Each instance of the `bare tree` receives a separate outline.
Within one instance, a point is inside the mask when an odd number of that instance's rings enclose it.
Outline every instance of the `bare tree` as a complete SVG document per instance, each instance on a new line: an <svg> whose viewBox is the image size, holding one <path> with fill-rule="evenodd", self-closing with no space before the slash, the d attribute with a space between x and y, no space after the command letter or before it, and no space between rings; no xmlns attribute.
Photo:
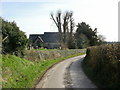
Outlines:
<svg viewBox="0 0 120 90"><path fill-rule="evenodd" d="M73 12L71 10L69 17L70 15L70 29L69 33L70 31L68 38L68 47L71 48L75 48L75 42L74 38L73 34L74 36L73 32L75 25L73 16Z"/></svg>
<svg viewBox="0 0 120 90"><path fill-rule="evenodd" d="M55 21L54 15L55 14L51 13L51 18L54 22L56 25L58 29L59 33L62 33L61 24L61 11L60 10L57 12L56 19Z"/></svg>
<svg viewBox="0 0 120 90"><path fill-rule="evenodd" d="M62 25L61 20L61 13L60 9L57 13L56 18L55 18L53 13L50 14L51 18L54 22L58 29L59 34L60 38L60 45L62 48L62 30L61 26L62 28L61 23Z"/></svg>
<svg viewBox="0 0 120 90"><path fill-rule="evenodd" d="M51 18L54 22L58 29L58 31L60 34L61 41L60 39L61 47L64 48L68 48L68 44L70 43L68 43L70 39L70 36L72 38L74 26L74 20L72 16L73 16L73 12L70 12L68 11L63 14L63 18L62 19L62 14L60 10L59 9L56 15L56 16L55 18L52 12L51 14Z"/></svg>
<svg viewBox="0 0 120 90"><path fill-rule="evenodd" d="M67 42L68 40L67 39L69 38L67 38L69 34L69 29L68 25L69 21L69 12L66 12L64 16L63 17L63 42L66 46L67 48Z"/></svg>

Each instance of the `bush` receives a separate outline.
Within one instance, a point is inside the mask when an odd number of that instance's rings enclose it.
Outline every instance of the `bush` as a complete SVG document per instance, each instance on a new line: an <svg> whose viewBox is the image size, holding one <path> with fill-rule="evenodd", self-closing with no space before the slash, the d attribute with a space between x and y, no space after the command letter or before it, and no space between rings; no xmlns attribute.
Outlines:
<svg viewBox="0 0 120 90"><path fill-rule="evenodd" d="M3 38L2 43L2 52L6 54L7 53L13 54L13 52L16 56L19 52L20 54L26 47L28 40L26 34L25 36L25 32L21 31L15 22L10 22L3 20L5 19L0 18L0 19L2 22L2 29L1 27L2 31L2 40Z"/></svg>
<svg viewBox="0 0 120 90"><path fill-rule="evenodd" d="M118 88L120 85L120 58L120 44L108 44L100 46L95 46L87 49L87 53L85 54L87 54L83 62L83 67L85 72L99 87L106 88Z"/></svg>

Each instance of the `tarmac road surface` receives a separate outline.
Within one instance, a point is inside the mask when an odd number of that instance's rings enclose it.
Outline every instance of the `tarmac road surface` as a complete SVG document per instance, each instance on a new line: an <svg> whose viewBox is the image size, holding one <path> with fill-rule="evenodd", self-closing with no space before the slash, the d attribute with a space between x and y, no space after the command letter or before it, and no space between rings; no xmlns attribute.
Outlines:
<svg viewBox="0 0 120 90"><path fill-rule="evenodd" d="M85 56L86 55L80 55L82 56L78 56L71 58L67 59L55 65L50 69L49 69L43 77L41 81L36 85L36 88L96 88L96 87L87 77L84 73L82 69L81 64L82 61Z"/></svg>

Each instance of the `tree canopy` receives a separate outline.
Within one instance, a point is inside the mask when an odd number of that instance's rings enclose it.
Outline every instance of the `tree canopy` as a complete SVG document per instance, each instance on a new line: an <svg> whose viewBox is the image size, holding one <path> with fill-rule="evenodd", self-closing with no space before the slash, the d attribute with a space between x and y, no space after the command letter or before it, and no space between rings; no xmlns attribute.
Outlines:
<svg viewBox="0 0 120 90"><path fill-rule="evenodd" d="M80 23L78 23L77 28L75 35L75 36L77 43L76 41L77 45L78 48L83 48L84 47L97 45L101 43L103 40L101 35L100 39L97 34L97 28L94 29L94 30L88 25L90 24L87 24L84 22Z"/></svg>
<svg viewBox="0 0 120 90"><path fill-rule="evenodd" d="M19 52L25 49L26 46L28 41L27 36L26 37L25 32L21 31L14 21L12 22L5 21L5 20L1 18L0 19L2 19L2 29L1 27L2 31L2 52L4 53L8 53Z"/></svg>
<svg viewBox="0 0 120 90"><path fill-rule="evenodd" d="M93 46L102 44L105 38L101 35L97 35L97 28L96 28L93 30L89 25L89 24L84 23L86 22L78 23L79 24L75 26L77 26L76 32L74 32L75 28L74 29L75 25L73 16L73 12L71 10L70 12L68 11L64 13L62 13L59 9L56 14L56 16L55 18L53 13L50 14L51 18L54 22L58 29L58 31L60 34L61 41L60 39L61 47L63 48L67 48L71 49L78 48L85 48L89 46Z"/></svg>

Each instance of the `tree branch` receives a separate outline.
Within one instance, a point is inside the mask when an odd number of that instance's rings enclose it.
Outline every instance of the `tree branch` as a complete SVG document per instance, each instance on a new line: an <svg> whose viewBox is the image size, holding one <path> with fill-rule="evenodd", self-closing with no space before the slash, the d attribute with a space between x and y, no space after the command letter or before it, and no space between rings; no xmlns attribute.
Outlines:
<svg viewBox="0 0 120 90"><path fill-rule="evenodd" d="M53 14L51 14L51 17L52 19L55 23L57 27L59 27L53 16Z"/></svg>

